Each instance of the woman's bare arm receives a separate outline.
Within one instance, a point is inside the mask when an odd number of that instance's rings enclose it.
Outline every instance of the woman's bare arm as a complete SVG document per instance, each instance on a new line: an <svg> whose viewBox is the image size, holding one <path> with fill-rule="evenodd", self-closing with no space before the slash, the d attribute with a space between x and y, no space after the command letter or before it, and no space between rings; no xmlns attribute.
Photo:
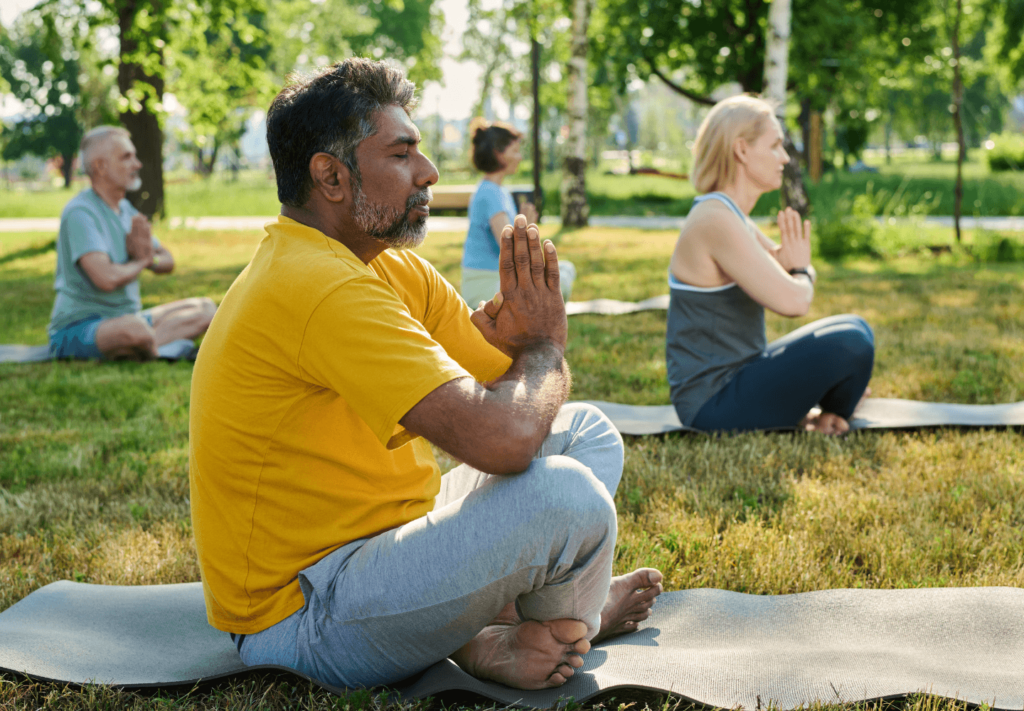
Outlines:
<svg viewBox="0 0 1024 711"><path fill-rule="evenodd" d="M709 248L710 256L724 273L728 275L753 299L767 308L786 316L802 316L808 311L814 294L813 284L806 275L790 275L787 270L810 265L810 223L801 225L799 215L790 209L779 214L782 244L770 254L764 247L759 236L751 231L730 212L716 210L703 213L699 232Z"/></svg>

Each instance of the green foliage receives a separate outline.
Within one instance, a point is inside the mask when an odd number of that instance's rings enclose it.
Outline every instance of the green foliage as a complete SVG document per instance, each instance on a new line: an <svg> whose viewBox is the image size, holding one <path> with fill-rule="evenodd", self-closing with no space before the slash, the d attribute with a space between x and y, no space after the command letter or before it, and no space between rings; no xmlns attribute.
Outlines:
<svg viewBox="0 0 1024 711"><path fill-rule="evenodd" d="M12 32L0 37L0 74L11 89L12 95L26 107L24 116L3 130L3 159L10 160L28 154L44 157L59 157L66 186L70 186L73 164L87 121L99 122L111 118L110 81L103 81L94 65L95 55L87 33L87 25L80 22L77 11L65 1L51 0L20 16Z"/></svg>
<svg viewBox="0 0 1024 711"><path fill-rule="evenodd" d="M836 202L836 211L827 219L817 221L816 236L818 254L829 260L838 259L853 255L871 255L875 253L874 238L877 227L874 217L876 209L874 201L870 194L862 194L851 198L845 196Z"/></svg>
<svg viewBox="0 0 1024 711"><path fill-rule="evenodd" d="M994 59L1005 68L1007 75L1007 84L1012 88L1018 88L1024 80L1024 0L1002 0L1001 4L995 4L996 9L1001 5L1002 13L997 15L996 22L998 28L996 41L994 45L996 50Z"/></svg>
<svg viewBox="0 0 1024 711"><path fill-rule="evenodd" d="M985 262L1004 263L1020 262L1024 261L1024 243L1018 238L996 233L984 233L977 239L973 252L978 258Z"/></svg>
<svg viewBox="0 0 1024 711"><path fill-rule="evenodd" d="M176 25L168 63L172 73L171 87L178 101L188 110L188 125L182 136L183 142L195 152L201 172L210 174L221 148L235 148L245 130L246 123L253 108L266 105L274 94L275 84L269 71L268 62L271 51L266 29L267 15L261 8L234 15L232 23L214 22L208 0L207 6L184 15Z"/></svg>
<svg viewBox="0 0 1024 711"><path fill-rule="evenodd" d="M747 91L760 91L763 77L765 32L768 3L761 1L728 0L714 3L692 3L679 0L645 0L641 3L609 1L598 6L605 20L595 23L594 44L614 68L616 78L623 83L634 77L647 78L656 69L671 76L684 67L687 71L679 83L695 95L707 96L718 86L735 80Z"/></svg>
<svg viewBox="0 0 1024 711"><path fill-rule="evenodd" d="M989 167L993 171L1011 171L1018 172L1024 170L1024 135L1016 133L1003 133L989 137L995 146L985 152Z"/></svg>

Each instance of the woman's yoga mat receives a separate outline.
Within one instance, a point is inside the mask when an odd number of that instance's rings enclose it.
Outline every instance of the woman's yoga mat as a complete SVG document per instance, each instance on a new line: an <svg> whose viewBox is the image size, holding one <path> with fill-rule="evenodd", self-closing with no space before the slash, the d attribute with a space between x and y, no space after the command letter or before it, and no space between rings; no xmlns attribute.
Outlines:
<svg viewBox="0 0 1024 711"><path fill-rule="evenodd" d="M1006 404L976 405L948 403L937 403L885 398L868 398L859 407L850 422L851 429L909 429L946 426L959 427L1003 427L1024 425L1024 402ZM586 401L602 410L623 434L639 436L679 431L697 432L698 430L682 425L672 405L654 406L625 405L603 401Z"/></svg>
<svg viewBox="0 0 1024 711"><path fill-rule="evenodd" d="M995 587L891 590L834 590L779 596L758 596L708 589L663 593L651 617L638 632L597 645L585 658L585 666L561 689L527 692L476 680L445 659L396 689L411 699L457 690L473 692L502 703L546 709L563 697L579 701L620 688L670 692L689 700L725 708L796 708L815 702L854 702L923 692L1006 710L1024 707L1024 589ZM99 683L132 688L190 686L245 671L229 636L207 626L201 584L124 587L91 585L61 581L41 588L0 614L0 670L46 680L78 684Z"/></svg>

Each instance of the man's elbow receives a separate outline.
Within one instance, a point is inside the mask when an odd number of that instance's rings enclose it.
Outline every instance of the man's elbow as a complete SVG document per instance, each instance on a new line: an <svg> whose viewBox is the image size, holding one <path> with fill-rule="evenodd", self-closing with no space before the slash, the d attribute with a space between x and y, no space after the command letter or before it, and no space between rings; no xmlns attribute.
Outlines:
<svg viewBox="0 0 1024 711"><path fill-rule="evenodd" d="M113 292L119 285L112 279L101 278L97 279L91 279L94 286L99 290L106 293Z"/></svg>
<svg viewBox="0 0 1024 711"><path fill-rule="evenodd" d="M475 468L483 472L494 475L507 475L519 473L528 468L540 446L535 436L515 435L508 433L481 449L476 462L466 462Z"/></svg>

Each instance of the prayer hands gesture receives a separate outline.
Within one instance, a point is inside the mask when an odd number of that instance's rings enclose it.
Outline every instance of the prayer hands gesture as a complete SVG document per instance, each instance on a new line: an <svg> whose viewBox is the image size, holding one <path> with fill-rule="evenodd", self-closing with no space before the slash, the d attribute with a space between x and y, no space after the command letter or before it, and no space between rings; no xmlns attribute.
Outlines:
<svg viewBox="0 0 1024 711"><path fill-rule="evenodd" d="M778 213L778 222L781 238L781 244L776 253L777 260L785 270L809 267L811 257L811 224L809 220L801 221L800 214L792 208L788 207Z"/></svg>
<svg viewBox="0 0 1024 711"><path fill-rule="evenodd" d="M492 300L485 302L472 314L471 320L490 343L514 359L527 347L547 342L564 352L567 336L567 321L559 284L558 262L555 247L549 239L541 245L538 226L528 223L525 215L517 215L513 225L506 226L501 235L499 265L501 290Z"/></svg>
<svg viewBox="0 0 1024 711"><path fill-rule="evenodd" d="M148 266L153 260L153 249L151 227L149 220L143 215L139 214L132 217L131 229L126 238L126 246L129 257L133 260L143 262Z"/></svg>

